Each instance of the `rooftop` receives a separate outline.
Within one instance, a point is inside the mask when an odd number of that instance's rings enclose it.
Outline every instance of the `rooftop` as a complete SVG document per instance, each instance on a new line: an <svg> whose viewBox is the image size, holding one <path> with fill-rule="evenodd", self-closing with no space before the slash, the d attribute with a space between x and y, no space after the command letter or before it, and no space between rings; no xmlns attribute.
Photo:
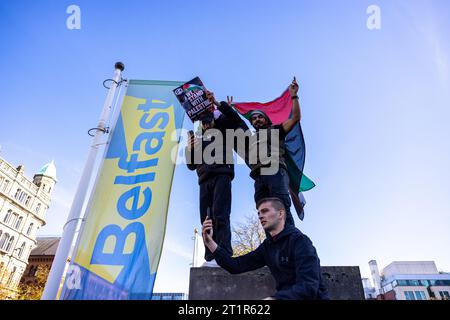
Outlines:
<svg viewBox="0 0 450 320"><path fill-rule="evenodd" d="M38 174L39 175L43 175L51 178L57 181L56 174L56 167L54 162L53 160L49 163L48 163L41 168Z"/></svg>
<svg viewBox="0 0 450 320"><path fill-rule="evenodd" d="M60 237L38 237L37 240L37 245L32 251L30 255L31 256L53 256L57 253L56 252L60 239Z"/></svg>

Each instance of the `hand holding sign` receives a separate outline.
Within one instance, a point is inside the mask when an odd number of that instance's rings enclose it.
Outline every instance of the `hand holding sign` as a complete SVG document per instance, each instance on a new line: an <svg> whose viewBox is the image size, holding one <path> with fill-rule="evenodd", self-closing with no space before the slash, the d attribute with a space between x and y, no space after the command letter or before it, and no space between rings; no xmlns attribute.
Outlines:
<svg viewBox="0 0 450 320"><path fill-rule="evenodd" d="M198 120L200 115L206 112L211 112L214 108L213 106L211 111L212 102L206 95L207 90L205 88L201 80L197 77L177 88L173 91L177 97L180 103L185 110L190 119L194 122Z"/></svg>
<svg viewBox="0 0 450 320"><path fill-rule="evenodd" d="M219 102L216 100L213 92L206 90L206 96L211 103L212 104L218 106L219 106Z"/></svg>

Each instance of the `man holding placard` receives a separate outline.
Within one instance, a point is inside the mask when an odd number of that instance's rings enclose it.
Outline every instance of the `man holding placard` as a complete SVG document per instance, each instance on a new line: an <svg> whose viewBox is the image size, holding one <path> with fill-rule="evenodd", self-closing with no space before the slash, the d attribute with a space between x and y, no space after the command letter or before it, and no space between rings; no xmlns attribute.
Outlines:
<svg viewBox="0 0 450 320"><path fill-rule="evenodd" d="M234 177L233 150L234 142L226 143L226 130L242 128L245 132L249 128L236 112L224 101L219 103L215 98L213 93L204 89L204 97L212 104L206 111L202 111L197 114L195 119L200 121L202 136L197 138L191 130L188 139L188 144L186 148L186 155L187 165L190 170L196 170L200 189L200 218L202 223L208 217L214 221L214 239L224 250L227 254L232 255L230 222L231 204L231 182ZM205 247L205 266L217 266L209 249ZM191 109L193 114L199 109ZM218 144L223 148L215 148ZM199 104L204 103L197 100ZM216 111L213 106L217 107Z"/></svg>

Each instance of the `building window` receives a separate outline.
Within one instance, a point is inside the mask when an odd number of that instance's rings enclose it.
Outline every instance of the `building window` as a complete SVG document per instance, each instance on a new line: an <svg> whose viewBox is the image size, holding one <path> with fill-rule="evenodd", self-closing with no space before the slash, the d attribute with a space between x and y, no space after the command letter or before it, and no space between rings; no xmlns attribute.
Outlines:
<svg viewBox="0 0 450 320"><path fill-rule="evenodd" d="M8 233L4 233L0 240L0 249L4 250L8 242L10 237Z"/></svg>
<svg viewBox="0 0 450 320"><path fill-rule="evenodd" d="M8 224L11 218L12 214L12 210L11 209L7 211L7 213L4 218L3 222L6 224Z"/></svg>
<svg viewBox="0 0 450 320"><path fill-rule="evenodd" d="M23 242L18 252L18 257L21 258L25 248L25 244L27 243Z"/></svg>
<svg viewBox="0 0 450 320"><path fill-rule="evenodd" d="M19 199L20 195L22 190L20 188L18 189L17 190L15 196L16 199Z"/></svg>
<svg viewBox="0 0 450 320"><path fill-rule="evenodd" d="M439 296L440 294L441 299L446 300L450 300L450 293L447 291L439 291Z"/></svg>
<svg viewBox="0 0 450 320"><path fill-rule="evenodd" d="M39 213L41 208L41 204L40 202L37 206L35 211L37 212L35 213Z"/></svg>
<svg viewBox="0 0 450 320"><path fill-rule="evenodd" d="M11 237L9 240L9 242L7 243L5 251L8 251L9 252L13 244L14 238L15 237Z"/></svg>
<svg viewBox="0 0 450 320"><path fill-rule="evenodd" d="M27 276L32 276L32 274L34 266L32 265L30 265L29 268Z"/></svg>
<svg viewBox="0 0 450 320"><path fill-rule="evenodd" d="M20 203L23 203L27 195L23 190L20 194L19 199L18 199Z"/></svg>
<svg viewBox="0 0 450 320"><path fill-rule="evenodd" d="M430 282L427 280L419 280L421 286L427 287L430 286Z"/></svg>
<svg viewBox="0 0 450 320"><path fill-rule="evenodd" d="M15 225L15 229L19 229L21 224L23 220L23 217L19 217L19 218L16 224Z"/></svg>
<svg viewBox="0 0 450 320"><path fill-rule="evenodd" d="M426 297L425 292L421 291L415 291L415 294L416 300L426 300Z"/></svg>
<svg viewBox="0 0 450 320"><path fill-rule="evenodd" d="M6 180L3 185L3 191L5 192L9 184L9 180Z"/></svg>
<svg viewBox="0 0 450 320"><path fill-rule="evenodd" d="M35 267L34 265L31 271L30 269L30 276L35 277L37 273L38 268L37 264Z"/></svg>
<svg viewBox="0 0 450 320"><path fill-rule="evenodd" d="M10 275L7 282L7 286L10 286L13 279L15 275L15 273L17 269L18 268L14 267L13 270Z"/></svg>
<svg viewBox="0 0 450 320"><path fill-rule="evenodd" d="M404 292L406 300L415 300L414 292L412 291L406 291Z"/></svg>
<svg viewBox="0 0 450 320"><path fill-rule="evenodd" d="M34 223L30 223L29 227L27 231L27 232L28 237L31 233L34 225Z"/></svg>
<svg viewBox="0 0 450 320"><path fill-rule="evenodd" d="M31 196L28 196L25 202L25 205L29 206L27 205L29 205L31 200Z"/></svg>
<svg viewBox="0 0 450 320"><path fill-rule="evenodd" d="M10 225L14 226L16 223L18 219L19 215L17 213L13 213L13 215L12 224Z"/></svg>

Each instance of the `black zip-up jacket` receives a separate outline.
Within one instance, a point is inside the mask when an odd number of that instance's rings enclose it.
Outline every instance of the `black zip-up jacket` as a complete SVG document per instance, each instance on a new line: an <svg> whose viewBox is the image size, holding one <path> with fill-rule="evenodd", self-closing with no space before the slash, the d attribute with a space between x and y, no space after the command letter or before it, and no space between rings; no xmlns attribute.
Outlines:
<svg viewBox="0 0 450 320"><path fill-rule="evenodd" d="M203 163L199 164L194 164L194 153L200 151L200 150L189 151L186 147L185 151L187 166L190 170L196 170L198 177L198 183L201 184L209 179L219 175L227 175L234 179L234 164L225 162L227 158L232 159L233 151L234 150L226 148L226 129L235 129L242 128L245 132L249 128L240 117L226 102L222 101L217 109L223 114L215 121L214 129L221 131L223 138L223 163L221 164L214 163L210 164ZM201 143L201 153L212 141L208 141L202 140ZM236 149L236 143L233 143L233 148Z"/></svg>
<svg viewBox="0 0 450 320"><path fill-rule="evenodd" d="M255 250L245 255L238 257L230 257L221 247L217 247L214 253L214 257L219 265L232 274L238 274L258 269L267 265L269 268L276 282L276 291L274 298L278 300L328 300L328 293L321 276L320 265L320 261L311 240L299 230L292 226L288 226L274 238L266 238L262 244Z"/></svg>

